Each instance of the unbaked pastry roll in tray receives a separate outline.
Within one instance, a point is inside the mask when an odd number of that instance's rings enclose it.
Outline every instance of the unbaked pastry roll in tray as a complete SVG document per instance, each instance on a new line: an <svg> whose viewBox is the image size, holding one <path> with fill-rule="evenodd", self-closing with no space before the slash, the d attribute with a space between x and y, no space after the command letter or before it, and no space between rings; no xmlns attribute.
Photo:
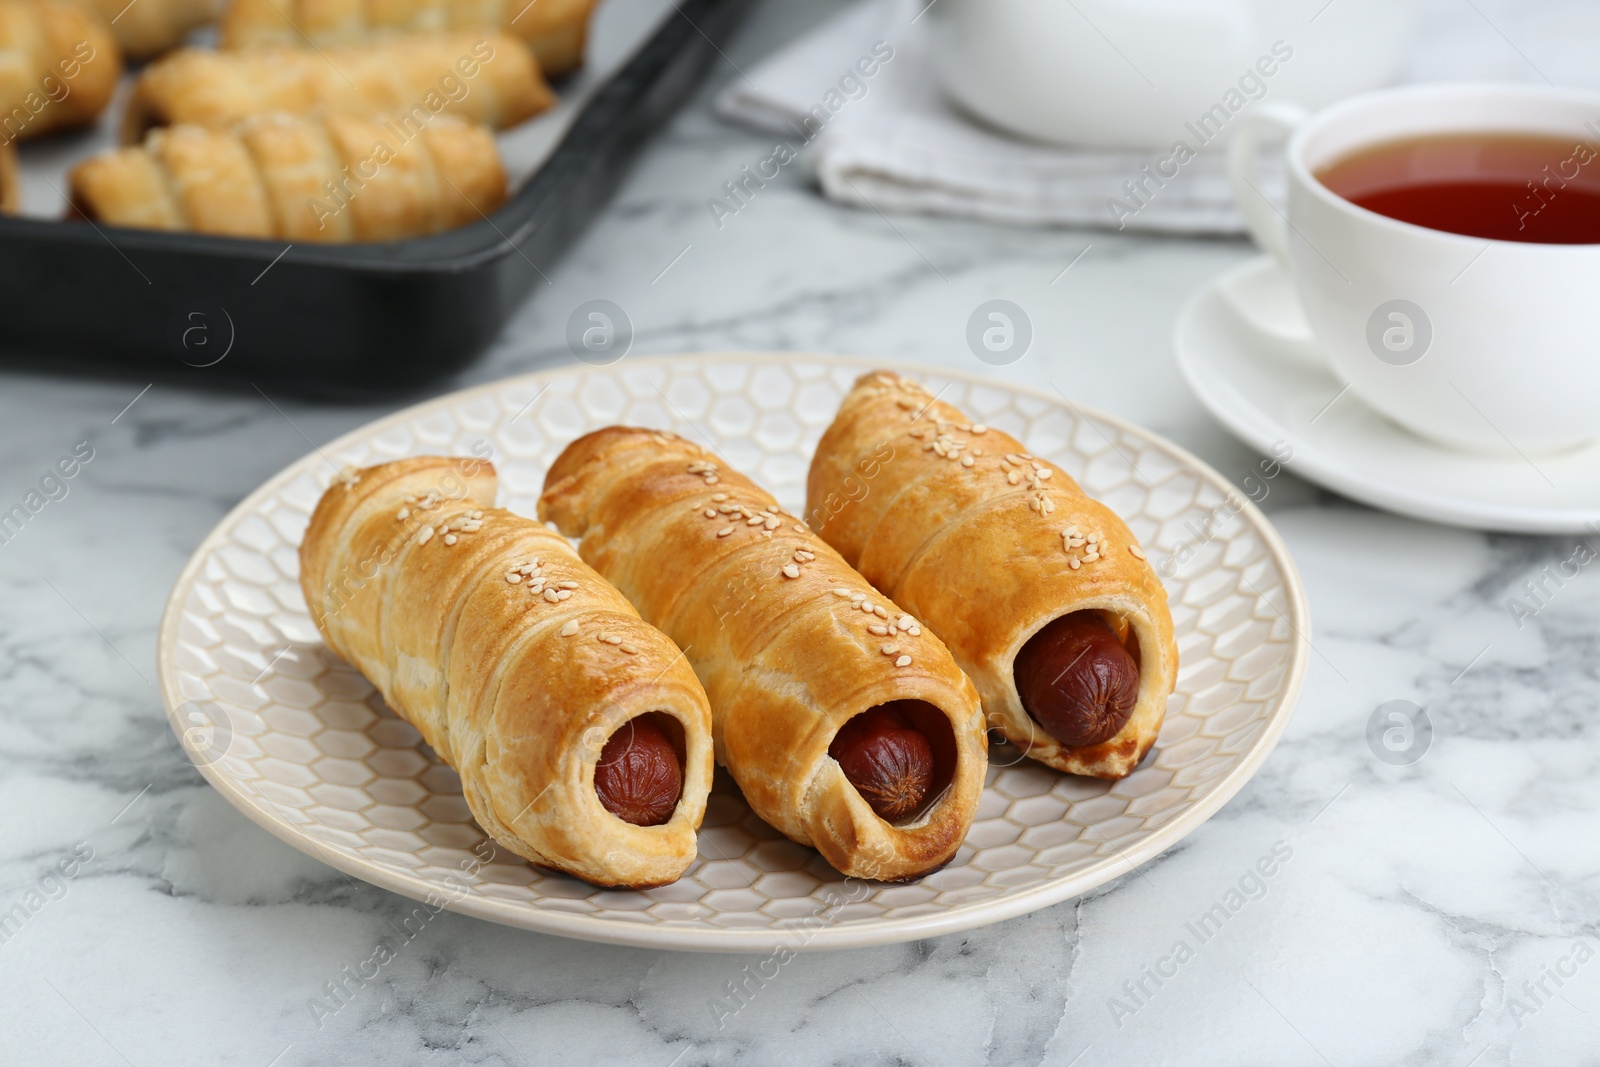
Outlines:
<svg viewBox="0 0 1600 1067"><path fill-rule="evenodd" d="M188 125L151 129L142 145L107 151L80 164L70 173L71 211L77 216L112 225L305 242L337 243L390 240L432 234L477 221L504 203L508 183L493 136L487 129L439 115L420 127L408 127L400 120L331 114L308 116L277 114L254 117L224 130Z"/></svg>
<svg viewBox="0 0 1600 1067"><path fill-rule="evenodd" d="M151 127L180 124L227 127L251 116L272 112L303 114L319 111L361 116L389 115L417 126L442 113L498 130L513 126L553 106L555 98L526 47L515 38L497 31L463 31L409 36L323 49L281 47L229 53L189 47L172 53L145 68L136 79L123 120L122 143L139 143Z"/></svg>

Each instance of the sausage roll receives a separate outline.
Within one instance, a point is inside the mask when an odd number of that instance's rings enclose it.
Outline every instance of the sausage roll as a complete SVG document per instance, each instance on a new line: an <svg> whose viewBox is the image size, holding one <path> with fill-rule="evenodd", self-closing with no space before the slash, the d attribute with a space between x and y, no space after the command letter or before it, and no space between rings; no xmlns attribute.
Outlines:
<svg viewBox="0 0 1600 1067"><path fill-rule="evenodd" d="M21 205L20 182L15 148L10 143L0 143L0 215L14 215L20 213Z"/></svg>
<svg viewBox="0 0 1600 1067"><path fill-rule="evenodd" d="M88 5L110 25L111 31L126 57L137 60L148 59L177 46L192 31L213 21L216 16L216 0L139 0L135 3L125 0L88 0Z"/></svg>
<svg viewBox="0 0 1600 1067"><path fill-rule="evenodd" d="M358 42L399 32L435 33L449 29L478 28L502 29L521 38L534 54L545 77L556 78L575 70L582 63L590 14L598 0L412 0L398 4L352 4L344 0L233 0L221 21L221 43L227 49L271 45L298 47L308 43L321 47Z"/></svg>
<svg viewBox="0 0 1600 1067"><path fill-rule="evenodd" d="M820 441L808 475L810 525L873 584L888 593L941 637L981 693L988 723L1035 759L1063 771L1105 778L1124 778L1138 765L1156 739L1177 674L1177 652L1164 589L1130 530L1110 509L1092 499L1058 466L1031 455L1017 439L972 420L907 378L881 372L860 377Z"/></svg>
<svg viewBox="0 0 1600 1067"><path fill-rule="evenodd" d="M937 638L874 589L770 495L690 441L653 430L613 427L587 435L567 447L548 473L538 513L579 543L579 553L683 649L710 697L716 753L759 816L797 842L817 848L828 862L847 875L887 881L915 878L952 859L969 829L984 781L987 742L976 692Z"/></svg>
<svg viewBox="0 0 1600 1067"><path fill-rule="evenodd" d="M555 99L526 48L514 38L492 31L398 37L382 41L321 49L268 48L241 52L182 49L147 67L134 83L123 126L123 143L138 143L151 127L180 124L228 126L253 115L270 112L303 114L318 110L360 115L392 114L420 127L442 112L496 129L512 126L550 107Z"/></svg>
<svg viewBox="0 0 1600 1067"><path fill-rule="evenodd" d="M465 799L479 824L497 843L536 864L560 870L597 885L641 888L671 883L692 863L713 769L709 710L703 689L674 646L544 525L493 507L497 482L492 466L475 458L419 457L345 473L322 495L300 548L301 586L315 623L330 647L362 672L446 763L458 771Z"/></svg>
<svg viewBox="0 0 1600 1067"><path fill-rule="evenodd" d="M57 0L0 0L0 144L94 123L112 97L123 69L120 53L111 33L99 17L74 3Z"/></svg>
<svg viewBox="0 0 1600 1067"><path fill-rule="evenodd" d="M390 240L435 233L477 220L503 203L508 187L494 138L488 130L440 115L418 128L402 120L384 120L330 114L318 116L271 115L247 120L228 131L185 125L150 130L143 145L109 151L80 164L70 173L72 212L92 220L122 226L325 243Z"/></svg>

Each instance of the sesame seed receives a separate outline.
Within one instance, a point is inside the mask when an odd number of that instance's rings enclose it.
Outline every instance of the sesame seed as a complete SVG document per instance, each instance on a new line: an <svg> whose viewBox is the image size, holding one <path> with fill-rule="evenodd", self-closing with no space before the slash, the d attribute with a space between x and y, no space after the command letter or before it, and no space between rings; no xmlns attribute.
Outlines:
<svg viewBox="0 0 1600 1067"><path fill-rule="evenodd" d="M776 530L782 526L781 520L775 516L771 516L765 520L765 526L768 531Z"/></svg>
<svg viewBox="0 0 1600 1067"><path fill-rule="evenodd" d="M970 428L970 432L976 435L982 435L988 431L988 427L983 424L973 424Z"/></svg>
<svg viewBox="0 0 1600 1067"><path fill-rule="evenodd" d="M835 589L831 591L836 596L847 598L851 597L852 593L848 590L844 589Z"/></svg>
<svg viewBox="0 0 1600 1067"><path fill-rule="evenodd" d="M1070 569L1075 570L1080 569L1080 560L1075 557L1069 559Z"/></svg>
<svg viewBox="0 0 1600 1067"><path fill-rule="evenodd" d="M920 636L922 632L920 626L916 625L912 625L905 630L906 633L913 637Z"/></svg>
<svg viewBox="0 0 1600 1067"><path fill-rule="evenodd" d="M719 478L714 474L706 476L704 480L706 485L713 485L718 484Z"/></svg>
<svg viewBox="0 0 1600 1067"><path fill-rule="evenodd" d="M1129 544L1128 549L1131 555L1138 559L1143 560L1146 558L1139 546L1135 544Z"/></svg>
<svg viewBox="0 0 1600 1067"><path fill-rule="evenodd" d="M734 527L730 526L718 531L716 535L719 538L730 536L734 531Z"/></svg>
<svg viewBox="0 0 1600 1067"><path fill-rule="evenodd" d="M430 525L422 528L418 537L418 545L424 545L434 536L434 528Z"/></svg>
<svg viewBox="0 0 1600 1067"><path fill-rule="evenodd" d="M623 643L623 637L612 634L607 634L602 637L603 641L614 646L621 646Z"/></svg>
<svg viewBox="0 0 1600 1067"><path fill-rule="evenodd" d="M1100 557L1099 553L1095 551L1090 551L1082 557L1084 562L1093 562L1099 559Z"/></svg>
<svg viewBox="0 0 1600 1067"><path fill-rule="evenodd" d="M572 596L572 591L567 589L562 589L557 592L557 597L558 601L564 601L568 599Z"/></svg>
<svg viewBox="0 0 1600 1067"><path fill-rule="evenodd" d="M1094 543L1098 542L1102 539L1102 535L1099 533L1092 533L1088 535L1087 540L1090 543Z"/></svg>
<svg viewBox="0 0 1600 1067"><path fill-rule="evenodd" d="M576 620L566 622L560 632L561 637L570 637L576 635L579 631L580 627Z"/></svg>
<svg viewBox="0 0 1600 1067"><path fill-rule="evenodd" d="M792 563L786 565L781 569L784 576L791 579L798 578L800 573L799 567Z"/></svg>
<svg viewBox="0 0 1600 1067"><path fill-rule="evenodd" d="M715 518L717 514L717 510L712 508L706 508L703 514L707 518Z"/></svg>
<svg viewBox="0 0 1600 1067"><path fill-rule="evenodd" d="M637 654L637 650L632 645L625 643L619 643L618 646L622 652L631 655Z"/></svg>
<svg viewBox="0 0 1600 1067"><path fill-rule="evenodd" d="M1007 453L1004 459L1013 464L1019 465L1023 462L1021 457L1014 453Z"/></svg>
<svg viewBox="0 0 1600 1067"><path fill-rule="evenodd" d="M852 600L858 602L865 600L865 593L854 592L850 594Z"/></svg>
<svg viewBox="0 0 1600 1067"><path fill-rule="evenodd" d="M566 581L557 582L558 588L566 590L574 590L580 587L576 581L566 580Z"/></svg>
<svg viewBox="0 0 1600 1067"><path fill-rule="evenodd" d="M809 532L805 526L797 524L793 526L795 532L804 534Z"/></svg>
<svg viewBox="0 0 1600 1067"><path fill-rule="evenodd" d="M1007 482L1011 485L1017 485L1020 481L1020 475L1015 471L1010 471L1007 476Z"/></svg>
<svg viewBox="0 0 1600 1067"><path fill-rule="evenodd" d="M888 634L888 627L879 624L876 624L869 626L869 632L875 635L884 636Z"/></svg>
<svg viewBox="0 0 1600 1067"><path fill-rule="evenodd" d="M886 619L888 617L886 609L882 605L873 607L874 612L878 617Z"/></svg>
<svg viewBox="0 0 1600 1067"><path fill-rule="evenodd" d="M550 603L555 603L559 601L560 597L558 591L553 588L547 588L543 590L543 598Z"/></svg>
<svg viewBox="0 0 1600 1067"><path fill-rule="evenodd" d="M880 650L882 654L889 655L899 655L899 649L897 645L889 644L884 644Z"/></svg>
<svg viewBox="0 0 1600 1067"><path fill-rule="evenodd" d="M975 461L971 455L961 456L960 465L966 468L974 467Z"/></svg>
<svg viewBox="0 0 1600 1067"><path fill-rule="evenodd" d="M409 517L410 513L410 509L406 507L401 507L396 516L396 519L402 521Z"/></svg>
<svg viewBox="0 0 1600 1067"><path fill-rule="evenodd" d="M720 492L712 495L713 502L722 502L728 500L728 494Z"/></svg>
<svg viewBox="0 0 1600 1067"><path fill-rule="evenodd" d="M505 574L505 580L511 584L519 584L522 580L522 576L514 571Z"/></svg>
<svg viewBox="0 0 1600 1067"><path fill-rule="evenodd" d="M875 612L876 606L870 601L863 599L860 604L861 610L870 613Z"/></svg>
<svg viewBox="0 0 1600 1067"><path fill-rule="evenodd" d="M895 667L905 667L910 665L912 661L911 657L908 655L901 655L894 661Z"/></svg>
<svg viewBox="0 0 1600 1067"><path fill-rule="evenodd" d="M803 562L807 562L814 561L816 557L814 553L807 550L802 549L797 551L796 555L799 560Z"/></svg>
<svg viewBox="0 0 1600 1067"><path fill-rule="evenodd" d="M1047 480L1052 477L1053 472L1050 469L1042 467L1035 467L1035 473L1038 479Z"/></svg>
<svg viewBox="0 0 1600 1067"><path fill-rule="evenodd" d="M769 505L765 510L770 514L776 514L779 512L779 508L775 505Z"/></svg>
<svg viewBox="0 0 1600 1067"><path fill-rule="evenodd" d="M763 525L765 521L760 515L749 518L746 522L746 526L758 526Z"/></svg>

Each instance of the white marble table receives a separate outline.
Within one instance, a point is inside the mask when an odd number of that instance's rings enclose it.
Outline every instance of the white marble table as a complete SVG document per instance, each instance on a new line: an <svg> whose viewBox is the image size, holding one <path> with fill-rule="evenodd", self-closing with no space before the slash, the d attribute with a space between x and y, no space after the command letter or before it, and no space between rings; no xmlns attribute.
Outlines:
<svg viewBox="0 0 1600 1067"><path fill-rule="evenodd" d="M0 1064L643 1064L1335 1064L1592 1064L1600 1050L1600 748L1600 581L1585 571L1520 628L1505 604L1529 577L1573 553L1571 540L1488 536L1388 517L1283 476L1263 503L1293 550L1313 600L1315 655L1300 708L1276 754L1242 793L1179 848L1091 896L974 933L903 946L798 957L762 983L746 979L747 958L653 952L568 942L444 913L371 983L348 979L410 903L348 879L272 839L215 795L172 745L152 680L157 613L195 542L245 493L294 457L394 406L316 406L158 384L132 402L145 382L76 380L0 372L0 504L7 508L80 441L94 457L0 555ZM975 305L1002 296L1027 308L1037 331L1032 353L996 375L1032 384L1069 383L1074 396L1163 432L1238 479L1257 461L1203 414L1175 372L1167 334L1183 296L1250 252L1243 243L1028 231L873 215L823 204L790 172L718 232L704 201L769 146L712 119L703 96L648 153L602 221L557 266L467 383L567 362L565 319L585 299L616 300L638 326L637 352L747 348L843 351L981 370L962 337ZM1408 768L1380 763L1364 739L1372 710L1392 698L1425 705L1437 731L1430 752ZM729 54L747 63L814 16L769 0ZM1186 924L1241 889L1249 900L1204 943ZM737 1015L710 1009L732 982L754 991ZM332 983L344 989L337 1014L311 1009ZM1249 876L1277 848L1271 879Z"/></svg>

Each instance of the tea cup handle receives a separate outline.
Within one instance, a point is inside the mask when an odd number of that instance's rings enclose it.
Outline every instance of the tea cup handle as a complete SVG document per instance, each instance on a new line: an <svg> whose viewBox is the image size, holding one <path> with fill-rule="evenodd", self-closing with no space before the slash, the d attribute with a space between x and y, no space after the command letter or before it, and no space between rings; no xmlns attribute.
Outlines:
<svg viewBox="0 0 1600 1067"><path fill-rule="evenodd" d="M1281 209L1268 200L1263 191L1260 173L1261 137L1270 129L1286 134L1307 118L1309 113L1303 107L1287 103L1267 103L1241 117L1242 121L1229 146L1228 169L1235 198L1251 235L1257 244L1275 257L1285 269L1289 265L1288 222Z"/></svg>

